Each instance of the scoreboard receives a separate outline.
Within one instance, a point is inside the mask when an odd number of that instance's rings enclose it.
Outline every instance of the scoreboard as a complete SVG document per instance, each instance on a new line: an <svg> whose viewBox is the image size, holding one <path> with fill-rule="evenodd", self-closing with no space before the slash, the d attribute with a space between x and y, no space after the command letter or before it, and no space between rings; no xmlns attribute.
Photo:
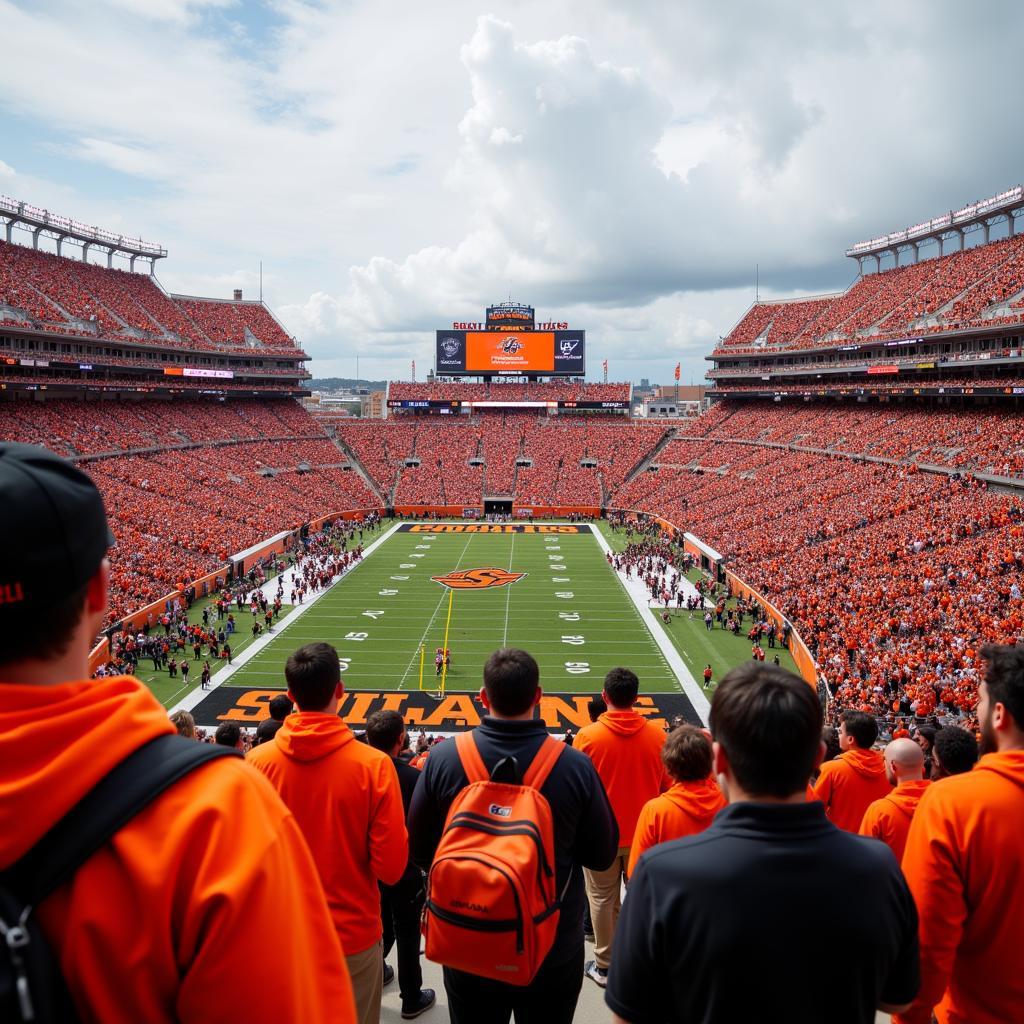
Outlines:
<svg viewBox="0 0 1024 1024"><path fill-rule="evenodd" d="M442 330L436 333L436 373L441 376L507 375L511 376L538 375L585 376L585 332L581 330L562 330L546 331L515 329L491 329L486 331Z"/></svg>

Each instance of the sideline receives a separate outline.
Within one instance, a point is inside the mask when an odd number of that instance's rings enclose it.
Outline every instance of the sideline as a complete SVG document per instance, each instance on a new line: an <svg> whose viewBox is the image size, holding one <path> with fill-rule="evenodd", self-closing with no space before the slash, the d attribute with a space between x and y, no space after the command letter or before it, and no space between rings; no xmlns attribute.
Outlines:
<svg viewBox="0 0 1024 1024"><path fill-rule="evenodd" d="M364 549L363 558L334 579L327 587L308 598L303 604L292 606L292 611L282 621L280 627L274 633L264 633L235 658L230 666L226 665L213 674L209 688L204 690L200 685L166 712L170 715L180 710L191 711L213 690L229 681L236 672L271 643L281 637L291 625L321 598L359 566L386 540L392 536L404 520L399 520ZM271 601L276 592L279 575L262 585L263 591Z"/></svg>
<svg viewBox="0 0 1024 1024"><path fill-rule="evenodd" d="M680 654L649 606L649 593L643 585L629 586L623 575L612 570L636 609L669 666L702 722L707 725L710 708L709 700L684 663ZM601 531L595 528L592 532L605 555L614 553Z"/></svg>

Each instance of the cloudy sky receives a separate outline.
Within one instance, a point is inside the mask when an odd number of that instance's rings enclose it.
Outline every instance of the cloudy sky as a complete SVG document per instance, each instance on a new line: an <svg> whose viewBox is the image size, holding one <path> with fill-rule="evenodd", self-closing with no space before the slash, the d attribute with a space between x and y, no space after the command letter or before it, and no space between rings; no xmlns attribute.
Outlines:
<svg viewBox="0 0 1024 1024"><path fill-rule="evenodd" d="M910 224L1024 181L1019 43L1024 5L1008 1L919 0L670 2L578 0L418 3L390 0L0 0L0 192L69 216L163 243L171 251L157 273L168 290L228 297L235 286L255 298L262 258L265 298L312 355L314 375L353 375L357 353L362 376L408 379L413 357L421 377L432 361L434 328L481 318L484 305L510 297L536 305L539 316L587 329L591 378L608 357L612 380L669 379L678 360L685 380L702 378L705 355L753 301L757 265L763 297L809 294L845 289L857 270L841 253L850 243Z"/></svg>

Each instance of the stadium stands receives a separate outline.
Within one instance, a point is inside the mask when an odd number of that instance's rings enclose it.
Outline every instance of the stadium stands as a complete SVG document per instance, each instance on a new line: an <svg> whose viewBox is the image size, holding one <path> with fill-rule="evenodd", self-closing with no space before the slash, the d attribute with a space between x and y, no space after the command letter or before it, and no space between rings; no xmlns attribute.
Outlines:
<svg viewBox="0 0 1024 1024"><path fill-rule="evenodd" d="M389 399L398 401L419 400L444 401L630 401L631 385L627 383L598 383L554 382L525 384L500 382L480 383L435 381L431 382L391 382L388 393Z"/></svg>

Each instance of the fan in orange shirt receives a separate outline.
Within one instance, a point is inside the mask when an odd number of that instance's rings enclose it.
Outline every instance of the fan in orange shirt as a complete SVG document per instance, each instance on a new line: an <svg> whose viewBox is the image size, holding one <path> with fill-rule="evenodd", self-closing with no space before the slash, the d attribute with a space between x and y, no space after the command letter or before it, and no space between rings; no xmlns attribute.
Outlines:
<svg viewBox="0 0 1024 1024"><path fill-rule="evenodd" d="M918 744L909 738L900 738L892 741L886 748L884 755L885 771L890 784L895 787L891 793L869 805L860 826L860 834L883 840L893 850L897 860L901 860L912 821L919 802L930 783L924 777L924 752Z"/></svg>
<svg viewBox="0 0 1024 1024"><path fill-rule="evenodd" d="M703 730L691 725L682 725L670 732L662 748L661 755L663 763L674 783L668 791L648 801L641 810L635 831L628 864L628 875L632 874L641 854L651 846L703 831L727 802L711 773L713 756L711 743Z"/></svg>
<svg viewBox="0 0 1024 1024"><path fill-rule="evenodd" d="M871 803L888 795L890 788L881 754L871 748L878 736L877 723L871 715L861 711L847 711L842 714L839 735L842 752L836 759L822 764L820 774L814 788L814 796L824 803L828 818L837 826L847 831L857 832L866 810Z"/></svg>
<svg viewBox="0 0 1024 1024"><path fill-rule="evenodd" d="M921 986L917 1000L899 1018L902 1024L929 1024L933 1013L940 1024L1000 1024L1020 1020L1024 999L1024 976L1019 967L1019 951L1024 945L1024 874L1019 869L1021 857L1021 823L1024 819L1024 649L1016 646L988 646L981 651L988 664L985 681L980 684L978 711L983 755L974 769L932 784L922 799L910 829L902 866L919 911Z"/></svg>

